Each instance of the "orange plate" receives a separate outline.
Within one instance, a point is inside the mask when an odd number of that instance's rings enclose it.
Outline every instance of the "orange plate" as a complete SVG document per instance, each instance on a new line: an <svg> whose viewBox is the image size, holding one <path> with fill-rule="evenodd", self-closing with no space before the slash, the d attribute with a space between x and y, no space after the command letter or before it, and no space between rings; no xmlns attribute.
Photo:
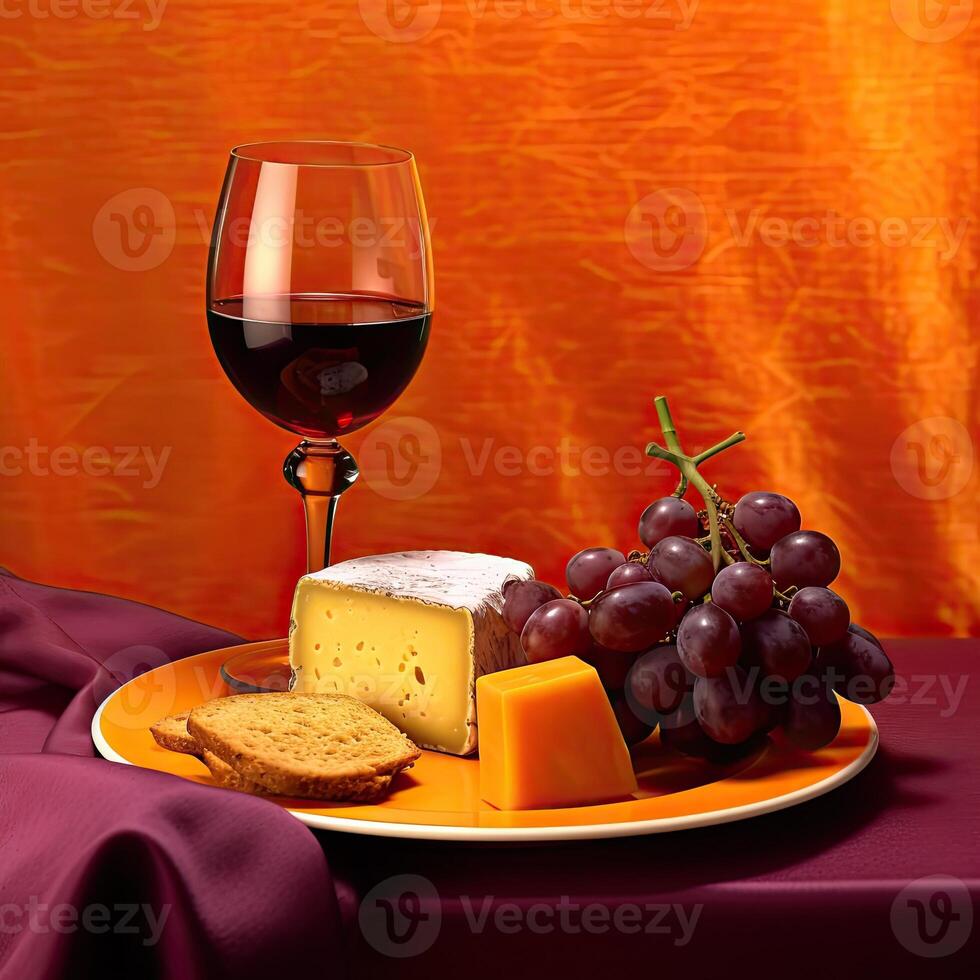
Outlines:
<svg viewBox="0 0 980 980"><path fill-rule="evenodd" d="M485 841L553 840L629 836L724 823L785 808L826 793L854 777L872 759L878 744L877 728L866 708L841 700L842 728L834 743L816 752L802 752L769 743L758 754L729 767L715 767L666 752L655 735L632 752L640 789L630 800L593 806L535 811L499 811L479 799L479 761L425 751L415 767L397 777L387 798L378 804L309 805L312 801L280 797L272 798L309 826L320 829L409 838ZM285 639L202 653L147 672L110 695L95 714L92 727L94 743L105 758L177 775L209 786L212 782L208 769L195 758L158 748L148 731L149 725L165 715L185 711L207 700L232 693L221 678L221 666L232 655L248 652L270 663L286 659Z"/></svg>

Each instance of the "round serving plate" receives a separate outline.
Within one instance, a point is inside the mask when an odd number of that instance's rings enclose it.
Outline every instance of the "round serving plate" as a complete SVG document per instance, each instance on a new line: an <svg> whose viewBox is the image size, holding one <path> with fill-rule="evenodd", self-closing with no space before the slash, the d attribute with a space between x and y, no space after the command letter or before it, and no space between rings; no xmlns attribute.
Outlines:
<svg viewBox="0 0 980 980"><path fill-rule="evenodd" d="M282 642L274 641L270 643L255 643L231 648L225 652L230 655L220 665L220 676L232 693L263 693L288 691L291 677L291 671L288 660L288 652L283 649Z"/></svg>
<svg viewBox="0 0 980 980"><path fill-rule="evenodd" d="M389 837L486 842L555 841L640 835L715 825L773 812L818 797L852 779L869 763L878 746L878 733L873 719L865 708L841 699L842 727L833 743L815 752L802 752L768 740L757 753L723 768L668 752L654 735L632 752L640 790L631 799L599 805L546 810L500 811L481 801L479 794L479 760L425 751L414 767L395 778L389 795L377 804L310 805L315 801L281 797L269 797L312 828ZM148 726L167 715L186 711L210 699L235 693L222 676L222 666L231 657L246 656L274 674L287 662L285 638L207 652L158 667L125 684L106 699L93 717L92 734L97 748L106 759L173 774L201 784L213 785L209 771L196 757L171 752L156 745Z"/></svg>

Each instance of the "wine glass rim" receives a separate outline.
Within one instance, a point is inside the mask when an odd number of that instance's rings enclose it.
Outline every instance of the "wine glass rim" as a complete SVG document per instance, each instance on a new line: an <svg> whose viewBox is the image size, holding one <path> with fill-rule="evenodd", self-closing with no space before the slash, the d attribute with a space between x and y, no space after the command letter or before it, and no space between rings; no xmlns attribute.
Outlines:
<svg viewBox="0 0 980 980"><path fill-rule="evenodd" d="M233 158L258 163L300 167L323 168L346 168L381 167L407 164L415 159L411 151L390 145L356 141L330 140L265 140L239 144L233 147L230 152ZM290 147L317 148L324 150L324 160L302 160L270 159L276 147L285 150ZM356 161L327 158L331 150L362 150L379 154L381 159Z"/></svg>

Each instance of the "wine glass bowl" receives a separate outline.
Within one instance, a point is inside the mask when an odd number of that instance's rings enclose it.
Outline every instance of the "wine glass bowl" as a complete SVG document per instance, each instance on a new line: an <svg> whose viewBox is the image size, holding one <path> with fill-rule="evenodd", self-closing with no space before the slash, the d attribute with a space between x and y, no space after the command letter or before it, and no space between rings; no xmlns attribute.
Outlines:
<svg viewBox="0 0 980 980"><path fill-rule="evenodd" d="M207 312L213 346L230 380L251 405L276 424L309 439L335 438L372 422L394 402L415 375L425 349L431 315L423 306L383 297L291 294L248 301L237 298L216 301Z"/></svg>
<svg viewBox="0 0 980 980"><path fill-rule="evenodd" d="M411 152L387 146L325 141L277 141L240 145L231 151L212 235L207 278L207 318L212 344L225 373L244 398L270 421L304 438L283 464L287 480L302 493L307 513L307 562L310 572L328 564L334 513L338 497L357 477L356 463L336 439L371 422L388 409L414 377L426 348L433 309L433 275L428 225L415 161Z"/></svg>

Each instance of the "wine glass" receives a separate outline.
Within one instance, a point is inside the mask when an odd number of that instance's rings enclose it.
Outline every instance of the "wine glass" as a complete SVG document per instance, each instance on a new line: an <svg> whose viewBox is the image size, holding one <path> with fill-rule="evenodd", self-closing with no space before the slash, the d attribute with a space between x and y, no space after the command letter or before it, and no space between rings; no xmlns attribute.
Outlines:
<svg viewBox="0 0 980 980"><path fill-rule="evenodd" d="M301 493L306 515L308 572L328 566L335 512L339 497L358 477L356 461L337 439L373 421L391 405L414 377L425 351L433 309L433 275L429 231L415 159L410 152L388 146L332 141L276 141L239 145L231 151L212 236L207 277L207 317L212 344L228 378L252 406L273 422L303 438L284 460L284 477Z"/></svg>

